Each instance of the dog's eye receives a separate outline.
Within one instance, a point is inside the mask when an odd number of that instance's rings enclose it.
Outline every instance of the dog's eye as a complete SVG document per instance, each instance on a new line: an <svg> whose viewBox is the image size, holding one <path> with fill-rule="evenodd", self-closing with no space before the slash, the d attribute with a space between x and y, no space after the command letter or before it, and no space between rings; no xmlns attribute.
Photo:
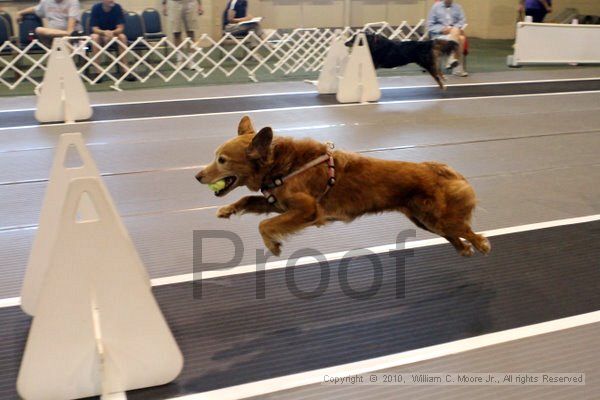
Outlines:
<svg viewBox="0 0 600 400"><path fill-rule="evenodd" d="M226 161L224 157L220 156L217 160L219 164L224 164Z"/></svg>

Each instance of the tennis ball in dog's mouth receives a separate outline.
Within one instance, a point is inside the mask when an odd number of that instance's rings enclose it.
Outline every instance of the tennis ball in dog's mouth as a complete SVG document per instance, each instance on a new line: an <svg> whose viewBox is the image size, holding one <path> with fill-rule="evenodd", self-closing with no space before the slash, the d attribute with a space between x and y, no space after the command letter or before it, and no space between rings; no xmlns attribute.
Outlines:
<svg viewBox="0 0 600 400"><path fill-rule="evenodd" d="M225 188L226 184L225 180L223 179L220 180L214 183L208 184L209 190L210 188L213 192L217 192Z"/></svg>

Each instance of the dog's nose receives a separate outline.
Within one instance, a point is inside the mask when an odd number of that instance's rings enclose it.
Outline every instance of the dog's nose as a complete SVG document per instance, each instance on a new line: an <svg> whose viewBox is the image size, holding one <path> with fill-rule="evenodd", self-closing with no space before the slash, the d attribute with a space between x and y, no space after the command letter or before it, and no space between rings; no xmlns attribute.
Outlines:
<svg viewBox="0 0 600 400"><path fill-rule="evenodd" d="M203 170L202 170L196 174L195 177L198 182L203 183L202 180L204 176L203 174Z"/></svg>

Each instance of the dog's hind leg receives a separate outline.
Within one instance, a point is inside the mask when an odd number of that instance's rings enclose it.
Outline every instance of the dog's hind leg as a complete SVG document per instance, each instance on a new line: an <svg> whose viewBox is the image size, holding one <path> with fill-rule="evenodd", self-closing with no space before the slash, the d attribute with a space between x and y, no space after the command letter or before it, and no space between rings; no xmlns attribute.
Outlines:
<svg viewBox="0 0 600 400"><path fill-rule="evenodd" d="M474 233L470 227L466 227L464 235L460 235L463 237L475 246L476 249L483 254L487 254L491 251L491 246L488 239L483 236L484 235Z"/></svg>
<svg viewBox="0 0 600 400"><path fill-rule="evenodd" d="M444 238L450 242L460 255L468 257L472 256L474 253L473 246L457 237L448 236L444 236Z"/></svg>

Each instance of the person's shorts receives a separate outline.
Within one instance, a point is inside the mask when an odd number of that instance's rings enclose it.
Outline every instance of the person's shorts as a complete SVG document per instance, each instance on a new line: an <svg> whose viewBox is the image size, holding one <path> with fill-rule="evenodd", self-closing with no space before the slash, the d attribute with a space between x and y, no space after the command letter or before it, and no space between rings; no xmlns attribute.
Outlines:
<svg viewBox="0 0 600 400"><path fill-rule="evenodd" d="M170 24L172 33L179 33L183 31L196 31L198 28L198 4L196 0L168 0L168 17Z"/></svg>
<svg viewBox="0 0 600 400"><path fill-rule="evenodd" d="M112 38L109 38L105 36L102 36L98 34L92 33L91 36L93 39L97 38L99 43L102 45L106 45L108 42L112 40ZM125 35L122 33L116 36L120 39L122 38L123 39L125 44L127 44L127 40Z"/></svg>

